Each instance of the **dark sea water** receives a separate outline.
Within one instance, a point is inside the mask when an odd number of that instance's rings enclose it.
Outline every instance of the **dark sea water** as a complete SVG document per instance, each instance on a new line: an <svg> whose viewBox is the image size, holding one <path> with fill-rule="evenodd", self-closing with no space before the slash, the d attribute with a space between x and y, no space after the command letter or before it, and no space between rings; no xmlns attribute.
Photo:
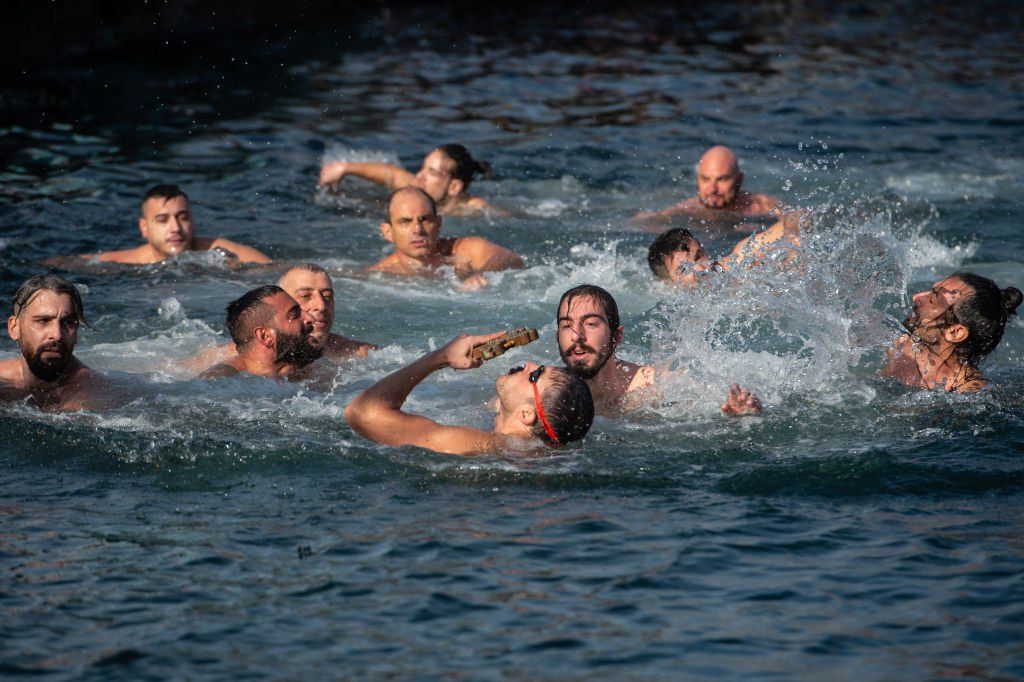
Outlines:
<svg viewBox="0 0 1024 682"><path fill-rule="evenodd" d="M153 268L74 272L94 330L82 330L78 356L129 384L119 404L100 412L50 415L21 404L0 407L0 675L87 679L359 678L474 679L1024 679L1024 323L1012 317L1001 347L983 366L993 385L981 394L914 393L874 374L913 293L961 268L1024 287L1024 52L1019 7L820 6L797 3L689 11L661 8L469 21L438 11L382 10L330 31L286 32L259 45L239 38L200 52L169 36L179 56L97 57L7 81L0 118L0 287L5 298L49 256L134 246L138 199L152 183L179 182L192 198L201 232L249 243L284 261L314 260L331 268L338 297L336 331L385 347L310 386L249 379L198 382L174 362L223 340L224 304L267 278L198 254ZM541 340L473 372L436 374L415 390L408 407L440 421L487 427L494 379L525 358L558 363L553 311L563 290L587 281L614 293L626 323L624 358L686 370L657 405L619 420L598 419L587 441L544 458L458 458L372 445L344 423L343 407L370 383L459 333L536 325ZM445 219L446 234L481 234L523 254L527 269L495 275L483 292L462 292L454 279L408 283L356 273L387 251L377 229L383 190L351 179L339 195L315 189L323 158L388 159L415 169L432 146L462 141L496 171L473 189L518 217ZM644 257L652 236L631 226L629 216L693 194L695 160L719 141L739 151L749 187L812 210L802 271L783 275L766 268L683 293L653 283ZM754 387L768 408L759 418L725 420L717 409L731 380ZM716 254L739 237L705 234ZM13 357L17 347L5 337L0 357Z"/></svg>

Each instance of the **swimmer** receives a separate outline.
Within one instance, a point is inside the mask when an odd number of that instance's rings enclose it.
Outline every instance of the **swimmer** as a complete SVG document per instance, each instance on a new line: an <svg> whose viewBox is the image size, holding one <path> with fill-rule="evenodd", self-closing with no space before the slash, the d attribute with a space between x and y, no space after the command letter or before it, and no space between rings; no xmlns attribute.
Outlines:
<svg viewBox="0 0 1024 682"><path fill-rule="evenodd" d="M248 292L227 305L226 323L237 351L237 355L202 372L198 378L211 379L232 376L243 372L270 378L292 378L297 371L319 358L319 350L308 342L312 325L305 317L299 304L278 285L264 285Z"/></svg>
<svg viewBox="0 0 1024 682"><path fill-rule="evenodd" d="M590 428L594 414L594 407L587 384L574 374L563 369L529 363L511 370L496 381L498 412L491 432L471 427L440 424L427 418L403 412L401 408L414 387L431 374L445 367L461 370L479 367L483 361L472 357L472 347L502 336L503 332L474 336L459 336L440 349L429 353L381 380L363 392L345 408L345 417L354 430L373 441L392 446L414 445L437 452L461 455L475 455L534 445L563 445L583 438Z"/></svg>
<svg viewBox="0 0 1024 682"><path fill-rule="evenodd" d="M187 195L175 184L162 184L151 188L143 197L138 225L144 244L136 248L75 256L74 259L95 259L101 262L128 264L149 264L161 262L187 251L222 251L230 258L241 263L270 263L271 259L256 249L219 237L204 237L195 235L195 224ZM53 265L67 265L66 259L57 258L46 262Z"/></svg>
<svg viewBox="0 0 1024 682"><path fill-rule="evenodd" d="M347 338L332 332L335 315L335 302L333 286L328 273L317 264L303 263L291 267L280 276L277 285L298 302L311 329L307 342L322 356L335 364L354 357L365 358L370 350L377 350L380 346ZM237 355L237 350L233 342L212 348L182 362L183 366L195 371L199 371L219 362L223 362Z"/></svg>
<svg viewBox="0 0 1024 682"><path fill-rule="evenodd" d="M930 290L917 293L912 298L912 311L903 324L907 333L900 336L888 352L882 375L894 378L909 386L931 390L939 387L947 391L974 392L986 387L987 382L978 367L982 359L994 350L1001 340L1009 315L1014 314L1022 299L1022 292L1013 287L1000 290L993 280L968 272L960 272L934 284Z"/></svg>
<svg viewBox="0 0 1024 682"><path fill-rule="evenodd" d="M767 229L745 238L736 244L728 256L715 260L710 259L699 240L689 230L682 228L673 228L661 234L650 246L648 252L648 264L656 278L677 284L690 285L695 284L699 275L711 272L728 270L745 262L748 267L759 264L767 254L769 245L779 243L790 248L800 246L800 216L796 213L791 213ZM793 254L789 253L784 263L788 265Z"/></svg>
<svg viewBox="0 0 1024 682"><path fill-rule="evenodd" d="M657 380L656 370L650 366L643 366L616 358L615 351L624 336L616 302L609 292L595 285L580 285L564 293L558 306L557 317L559 352L567 368L585 380L591 391L597 413L608 416L636 406L644 390L653 387ZM720 407L723 413L733 415L757 414L762 410L760 400L747 389L733 383L727 401Z"/></svg>
<svg viewBox="0 0 1024 682"><path fill-rule="evenodd" d="M441 215L469 215L485 211L503 214L507 212L492 205L481 198L469 195L468 190L476 174L489 175L490 169L489 164L475 160L464 146L457 144L447 144L434 149L425 157L422 167L415 175L400 167L391 164L374 162L362 163L358 162L338 161L325 165L320 171L319 186L335 186L346 176L360 177L393 190L409 187L420 188L432 197Z"/></svg>
<svg viewBox="0 0 1024 682"><path fill-rule="evenodd" d="M0 361L0 398L7 400L25 400L43 409L63 410L80 410L89 408L102 391L110 388L107 380L75 357L74 352L80 325L86 324L81 297L73 284L53 273L33 277L23 283L14 296L13 313L8 320L7 327L10 338L17 342L21 355L17 358Z"/></svg>
<svg viewBox="0 0 1024 682"><path fill-rule="evenodd" d="M746 219L769 215L778 217L782 215L780 202L775 198L765 194L756 194L743 191L742 186L744 177L735 154L728 147L717 145L707 150L701 158L697 168L697 195L661 211L637 213L633 221L645 223L665 223L677 218L688 218L701 221L722 222L740 222Z"/></svg>
<svg viewBox="0 0 1024 682"><path fill-rule="evenodd" d="M442 220L430 195L421 189L408 187L394 192L388 200L385 221L380 226L383 236L395 246L395 251L367 269L371 271L406 276L424 276L433 274L440 266L453 266L456 274L468 288L476 288L487 284L483 272L523 268L523 263L518 255L481 237L439 238Z"/></svg>

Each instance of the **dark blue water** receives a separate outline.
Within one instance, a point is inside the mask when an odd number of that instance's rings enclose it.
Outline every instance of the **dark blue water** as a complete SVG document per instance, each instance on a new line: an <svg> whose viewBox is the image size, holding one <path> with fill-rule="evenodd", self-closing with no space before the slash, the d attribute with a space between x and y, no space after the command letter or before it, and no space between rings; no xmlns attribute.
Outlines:
<svg viewBox="0 0 1024 682"><path fill-rule="evenodd" d="M133 246L138 197L152 183L176 181L192 196L201 230L251 244L282 260L317 260L335 272L338 332L385 346L315 385L279 385L248 378L202 383L174 363L225 337L222 307L264 277L197 256L145 270L75 272L94 330L83 330L78 353L87 363L133 383L125 403L103 412L54 416L22 405L0 406L0 674L79 678L307 678L632 679L643 678L1012 679L1024 677L1024 408L1024 325L1015 317L985 369L993 388L972 396L914 393L874 376L911 293L961 268L1021 287L1024 273L1024 84L1019 11L892 7L657 10L581 15L569 23L524 18L485 32L475 21L453 29L446 11L380 13L325 42L321 33L283 35L265 47L240 42L179 60L95 58L7 86L0 136L0 285L7 296L50 255ZM552 317L561 292L583 281L614 292L626 323L624 358L685 369L657 404L621 420L598 419L585 443L540 460L503 456L467 460L369 444L346 426L343 406L370 383L460 332L533 325L541 341L474 372L436 375L414 391L409 407L434 419L488 426L493 380L523 358L558 362ZM314 188L322 158L392 159L414 168L434 145L460 141L496 168L477 193L520 214L512 219L451 218L447 234L481 234L523 253L527 269L495 276L488 290L464 293L452 279L411 283L354 274L386 251L376 229L382 191L352 180L338 196ZM749 186L811 209L815 218L804 244L805 269L793 275L752 271L740 282L678 293L653 283L644 258L651 238L627 222L638 209L663 207L692 194L695 159L717 141L739 150ZM769 409L760 419L725 420L716 411L730 380L756 387ZM713 253L731 237L708 235Z"/></svg>

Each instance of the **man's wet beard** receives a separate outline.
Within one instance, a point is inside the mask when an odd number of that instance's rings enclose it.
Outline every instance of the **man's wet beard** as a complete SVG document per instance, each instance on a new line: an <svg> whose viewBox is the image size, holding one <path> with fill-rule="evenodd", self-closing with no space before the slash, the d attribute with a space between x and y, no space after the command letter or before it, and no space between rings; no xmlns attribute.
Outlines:
<svg viewBox="0 0 1024 682"><path fill-rule="evenodd" d="M321 357L324 348L310 344L309 335L304 333L290 334L279 331L277 337L277 355L274 362L293 364L299 367L305 367Z"/></svg>
<svg viewBox="0 0 1024 682"><path fill-rule="evenodd" d="M61 343L50 343L37 348L33 354L27 349L23 350L23 355L32 374L42 381L49 382L54 382L64 375L70 365L72 355L69 348ZM59 355L55 358L43 360L42 355L44 351L59 351Z"/></svg>
<svg viewBox="0 0 1024 682"><path fill-rule="evenodd" d="M608 344L599 351L581 343L575 343L563 352L560 348L560 354L568 369L585 380L590 379L597 375L609 359L614 351L614 344ZM578 348L594 354L594 365L587 365L585 360L572 358L572 353Z"/></svg>

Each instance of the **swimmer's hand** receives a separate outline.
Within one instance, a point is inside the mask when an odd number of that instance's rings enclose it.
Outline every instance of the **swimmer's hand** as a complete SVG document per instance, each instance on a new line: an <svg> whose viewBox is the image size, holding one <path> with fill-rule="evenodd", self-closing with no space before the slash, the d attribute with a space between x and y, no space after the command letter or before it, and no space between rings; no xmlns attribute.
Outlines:
<svg viewBox="0 0 1024 682"><path fill-rule="evenodd" d="M325 165L321 170L318 185L322 187L335 184L344 178L348 171L347 161L337 161Z"/></svg>
<svg viewBox="0 0 1024 682"><path fill-rule="evenodd" d="M504 331L480 335L460 335L451 341L435 353L442 366L447 366L458 370L476 368L483 364L483 358L473 358L472 349L476 346L503 336Z"/></svg>
<svg viewBox="0 0 1024 682"><path fill-rule="evenodd" d="M730 392L727 401L722 405L721 409L724 414L735 416L758 414L762 411L762 406L760 401L755 394L748 389L734 383L730 388Z"/></svg>
<svg viewBox="0 0 1024 682"><path fill-rule="evenodd" d="M474 273L464 279L460 284L460 288L464 291L476 291L488 286L488 282L485 276L481 273Z"/></svg>

